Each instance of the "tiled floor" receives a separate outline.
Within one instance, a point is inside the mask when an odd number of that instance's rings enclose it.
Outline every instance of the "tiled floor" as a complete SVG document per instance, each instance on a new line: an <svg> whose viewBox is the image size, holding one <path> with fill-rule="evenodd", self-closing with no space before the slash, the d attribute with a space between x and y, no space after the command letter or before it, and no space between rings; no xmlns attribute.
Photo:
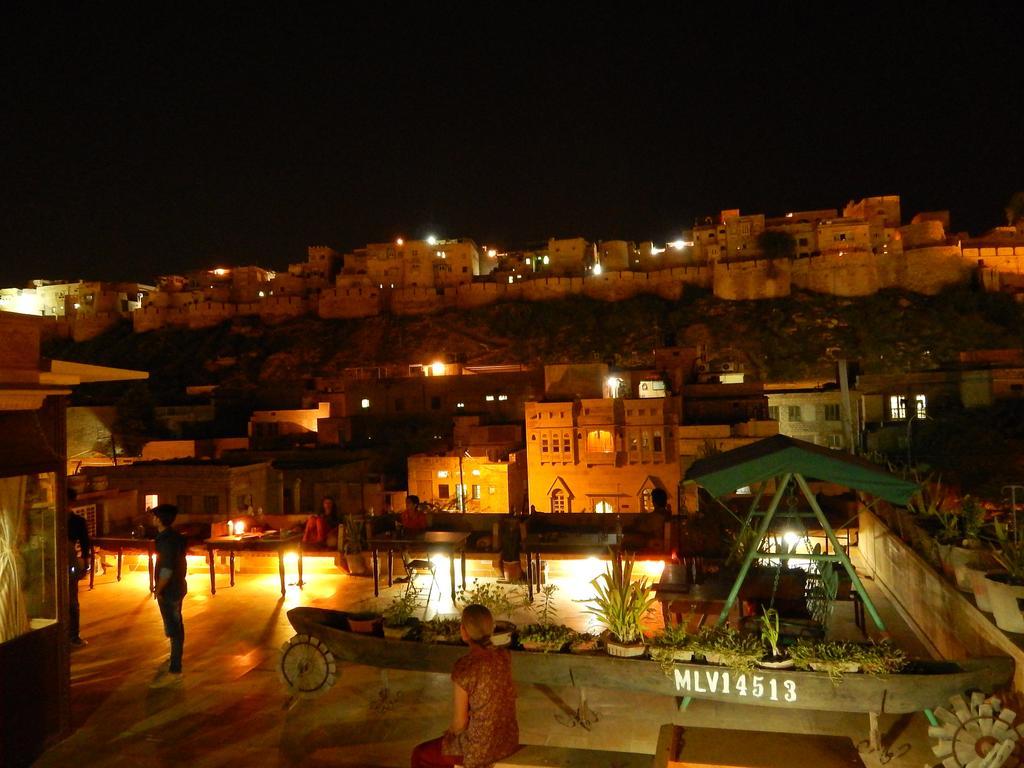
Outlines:
<svg viewBox="0 0 1024 768"><path fill-rule="evenodd" d="M347 608L373 600L371 580L332 573L308 573L303 590L291 583L281 600L276 572L239 574L233 588L220 576L216 596L210 595L208 578L200 570L189 577L190 593L183 607L187 632L184 681L178 687L151 689L149 684L168 651L155 602L147 596L145 571L126 572L121 583L114 582L112 571L98 577L94 591L81 591L83 634L90 644L72 655L74 734L44 755L37 764L46 768L153 765L198 768L236 766L405 766L413 744L442 733L449 719L450 683L445 675L390 671L390 701L380 701L381 671L370 667L344 665L334 688L315 700L290 701L276 671L279 647L293 634L285 611L299 605ZM653 753L660 724L672 722L709 727L846 735L860 740L866 733L867 718L811 711L738 707L697 700L685 714L676 711L673 699L605 690L588 690L589 704L600 717L589 731L561 724L556 717L577 707L575 691L521 687L518 711L523 743ZM887 765L922 767L930 757L923 717L882 719L893 747L908 752ZM586 620L574 598L584 595L568 577L601 566L583 561L552 573L552 582L560 585L560 619L581 628ZM906 648L917 644L881 598L880 608ZM787 738L778 737L779 766L799 765L798 757L786 752ZM444 602L432 602L432 609L453 612L444 582ZM877 756L865 756L866 765L879 765Z"/></svg>

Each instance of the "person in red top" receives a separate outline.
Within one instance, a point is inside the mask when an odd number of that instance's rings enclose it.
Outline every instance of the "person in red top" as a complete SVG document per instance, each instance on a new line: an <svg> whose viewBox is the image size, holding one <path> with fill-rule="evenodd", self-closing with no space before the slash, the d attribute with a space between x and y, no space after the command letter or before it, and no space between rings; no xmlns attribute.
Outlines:
<svg viewBox="0 0 1024 768"><path fill-rule="evenodd" d="M414 495L409 495L406 499L406 504L405 508L401 513L401 523L402 527L406 532L417 533L425 531L427 527L427 518L425 513L419 508L420 500L418 496Z"/></svg>
<svg viewBox="0 0 1024 768"><path fill-rule="evenodd" d="M411 768L447 768L458 764L468 768L490 768L493 763L519 751L519 734L516 713L516 690L511 671L511 657L508 650L496 648L490 644L494 621L490 611L482 605L472 604L463 609L461 631L463 641L469 645L470 651L455 663L452 673L454 703L452 724L444 736L418 745L412 753Z"/></svg>

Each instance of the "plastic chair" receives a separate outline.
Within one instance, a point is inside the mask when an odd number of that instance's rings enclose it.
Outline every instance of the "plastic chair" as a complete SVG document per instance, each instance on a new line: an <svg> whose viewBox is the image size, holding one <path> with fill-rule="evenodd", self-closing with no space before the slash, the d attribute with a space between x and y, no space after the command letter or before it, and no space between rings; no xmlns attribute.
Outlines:
<svg viewBox="0 0 1024 768"><path fill-rule="evenodd" d="M407 551L403 550L401 554L402 559L405 570L408 576L408 583L407 590L413 588L416 576L425 576L429 574L431 577L431 581L424 609L424 620L425 618L436 581L436 569L434 563L427 558L421 559L412 559Z"/></svg>

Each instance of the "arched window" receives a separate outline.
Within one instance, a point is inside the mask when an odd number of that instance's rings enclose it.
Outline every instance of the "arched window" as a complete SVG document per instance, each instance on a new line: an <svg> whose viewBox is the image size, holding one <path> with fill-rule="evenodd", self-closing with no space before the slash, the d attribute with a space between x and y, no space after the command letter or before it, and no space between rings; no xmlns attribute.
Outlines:
<svg viewBox="0 0 1024 768"><path fill-rule="evenodd" d="M612 505L606 500L600 500L595 503L594 508L595 513L610 514L614 512Z"/></svg>
<svg viewBox="0 0 1024 768"><path fill-rule="evenodd" d="M567 511L566 497L564 491L557 489L551 492L551 511L554 513L563 513Z"/></svg>

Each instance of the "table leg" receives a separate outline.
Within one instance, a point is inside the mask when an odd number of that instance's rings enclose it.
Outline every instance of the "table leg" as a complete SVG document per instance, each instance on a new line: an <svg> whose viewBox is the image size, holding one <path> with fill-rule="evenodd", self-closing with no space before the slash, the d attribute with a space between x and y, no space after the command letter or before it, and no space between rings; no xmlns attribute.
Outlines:
<svg viewBox="0 0 1024 768"><path fill-rule="evenodd" d="M234 585L235 559L235 552L232 548L229 553L229 584L232 588Z"/></svg>
<svg viewBox="0 0 1024 768"><path fill-rule="evenodd" d="M216 595L215 572L215 565L214 563L215 559L214 550L212 547L208 547L208 553L210 576L211 590L211 594Z"/></svg>
<svg viewBox="0 0 1024 768"><path fill-rule="evenodd" d="M298 553L298 573L299 577L298 581L298 585L301 589L304 585L303 574L303 550L300 542Z"/></svg>
<svg viewBox="0 0 1024 768"><path fill-rule="evenodd" d="M450 558L449 556L450 577L451 597L454 605L456 600L455 577L455 571L454 552Z"/></svg>
<svg viewBox="0 0 1024 768"><path fill-rule="evenodd" d="M278 554L279 566L279 572L281 591L282 599L286 593L285 577L284 562L284 552L279 550Z"/></svg>
<svg viewBox="0 0 1024 768"><path fill-rule="evenodd" d="M372 571L374 586L374 593L375 597L379 596L379 585L378 581L379 577L379 569L378 550L375 546L371 551Z"/></svg>
<svg viewBox="0 0 1024 768"><path fill-rule="evenodd" d="M121 579L122 567L123 550L119 545L117 555L117 570L116 579L119 583Z"/></svg>
<svg viewBox="0 0 1024 768"><path fill-rule="evenodd" d="M466 583L466 560L465 549L463 548L461 552L461 580L463 589L465 589Z"/></svg>
<svg viewBox="0 0 1024 768"><path fill-rule="evenodd" d="M89 565L90 565L89 582L89 589L92 590L94 585L95 565L95 560L96 546L91 547Z"/></svg>
<svg viewBox="0 0 1024 768"><path fill-rule="evenodd" d="M393 586L393 550L389 546L387 553L388 581L388 585L389 587Z"/></svg>
<svg viewBox="0 0 1024 768"><path fill-rule="evenodd" d="M155 553L151 551L147 550L147 561L149 581L149 589L151 593L155 591L154 576L154 563L153 558Z"/></svg>

